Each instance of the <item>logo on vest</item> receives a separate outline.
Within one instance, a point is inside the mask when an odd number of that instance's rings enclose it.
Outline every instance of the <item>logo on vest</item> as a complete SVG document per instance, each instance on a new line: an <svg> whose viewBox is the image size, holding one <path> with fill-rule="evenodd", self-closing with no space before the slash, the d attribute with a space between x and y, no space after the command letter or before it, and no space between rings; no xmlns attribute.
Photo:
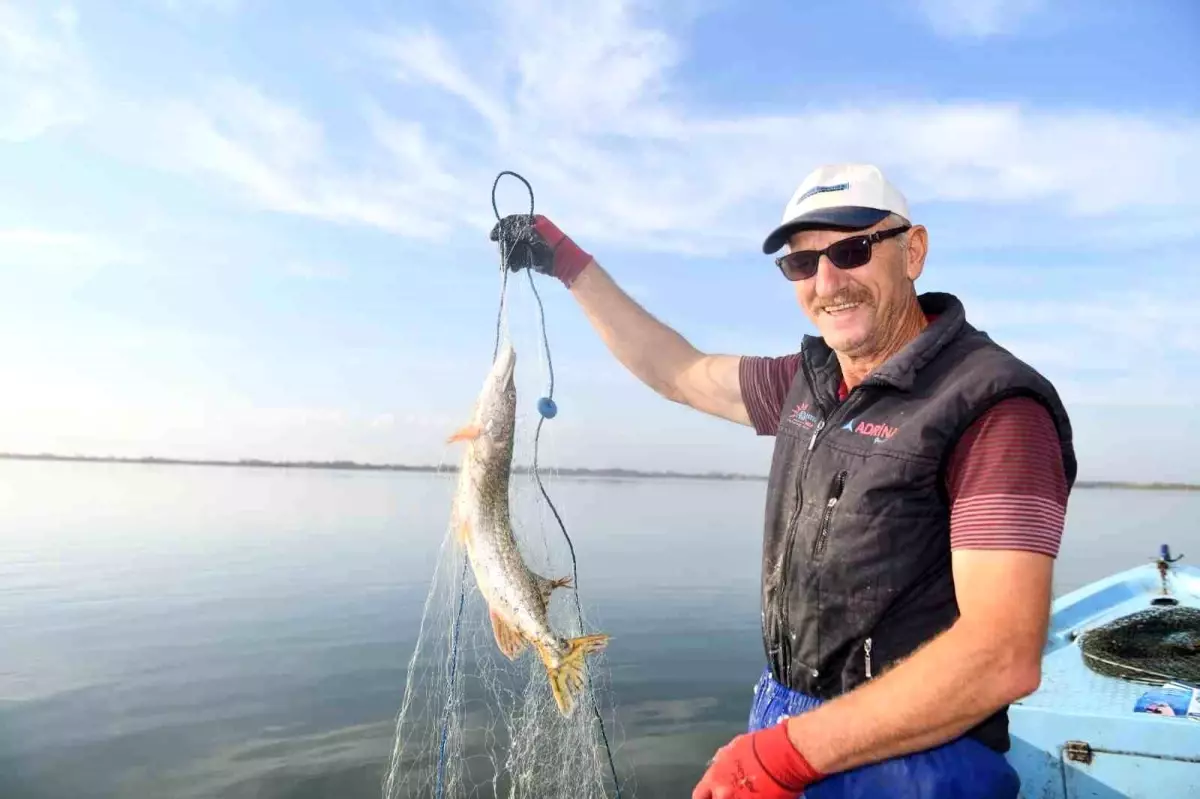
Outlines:
<svg viewBox="0 0 1200 799"><path fill-rule="evenodd" d="M816 425L818 418L809 410L811 405L807 402L803 402L794 407L785 420L788 424L808 429L813 429Z"/></svg>
<svg viewBox="0 0 1200 799"><path fill-rule="evenodd" d="M898 428L881 423L862 422L852 419L841 427L843 429L859 435L874 439L874 443L881 443L890 439L898 432Z"/></svg>

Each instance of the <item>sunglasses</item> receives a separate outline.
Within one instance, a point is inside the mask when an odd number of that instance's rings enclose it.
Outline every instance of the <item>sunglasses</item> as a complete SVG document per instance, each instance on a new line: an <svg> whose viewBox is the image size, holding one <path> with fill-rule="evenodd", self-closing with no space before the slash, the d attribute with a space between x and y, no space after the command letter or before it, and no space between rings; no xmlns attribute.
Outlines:
<svg viewBox="0 0 1200 799"><path fill-rule="evenodd" d="M898 227L880 231L867 235L860 235L846 238L835 242L824 249L795 251L776 259L776 263L785 277L792 282L810 278L816 274L820 257L825 254L834 266L843 269L855 268L866 264L871 258L873 244L898 235L910 229L911 225L903 225Z"/></svg>

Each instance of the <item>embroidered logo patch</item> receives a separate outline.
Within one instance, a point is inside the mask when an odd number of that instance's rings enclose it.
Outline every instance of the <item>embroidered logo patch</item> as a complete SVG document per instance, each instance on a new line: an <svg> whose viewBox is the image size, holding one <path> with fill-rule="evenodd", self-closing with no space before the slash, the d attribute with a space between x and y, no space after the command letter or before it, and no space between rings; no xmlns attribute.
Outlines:
<svg viewBox="0 0 1200 799"><path fill-rule="evenodd" d="M876 423L852 419L841 427L843 429L859 435L873 439L875 443L881 443L890 439L898 432L898 428L882 423Z"/></svg>
<svg viewBox="0 0 1200 799"><path fill-rule="evenodd" d="M810 196L821 193L843 191L847 190L850 187L848 181L834 185L814 186L803 193L795 202L797 206Z"/></svg>
<svg viewBox="0 0 1200 799"><path fill-rule="evenodd" d="M812 429L816 426L818 419L810 410L810 404L807 402L802 402L794 407L785 420L791 425L801 427L805 429Z"/></svg>

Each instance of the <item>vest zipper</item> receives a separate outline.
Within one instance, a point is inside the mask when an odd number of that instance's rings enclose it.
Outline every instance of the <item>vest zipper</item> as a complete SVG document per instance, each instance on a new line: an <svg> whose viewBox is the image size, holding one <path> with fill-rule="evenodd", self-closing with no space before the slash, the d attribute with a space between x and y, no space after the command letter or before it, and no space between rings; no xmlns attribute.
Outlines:
<svg viewBox="0 0 1200 799"><path fill-rule="evenodd" d="M779 625L778 634L781 650L782 673L786 684L790 681L792 661L792 650L789 629L789 617L787 595L788 578L797 523L803 506L803 477L806 471L808 462L808 453L812 452L818 435L825 426L825 418L818 420L795 481L796 501L786 532L782 558L778 598L780 607L776 617ZM808 670L812 679L819 676L819 671L809 665Z"/></svg>
<svg viewBox="0 0 1200 799"><path fill-rule="evenodd" d="M820 419L811 438L807 451L810 452L814 451L816 441L818 436L825 424L825 419Z"/></svg>
<svg viewBox="0 0 1200 799"><path fill-rule="evenodd" d="M807 454L803 460L802 467L796 477L795 485L797 500L787 528L788 541L790 542L794 536L794 528L803 505L802 486L804 473L807 467ZM812 452L818 435L825 426L825 419L820 419L817 424L807 448L807 452ZM790 547L785 550L784 555L790 562Z"/></svg>
<svg viewBox="0 0 1200 799"><path fill-rule="evenodd" d="M823 553L828 535L832 514L843 492L848 473L845 469L836 475L830 495L823 515L816 542L814 546L813 557L817 558Z"/></svg>
<svg viewBox="0 0 1200 799"><path fill-rule="evenodd" d="M864 643L865 667L865 675L867 679L871 679L872 675L871 664L871 658L872 640L869 636Z"/></svg>
<svg viewBox="0 0 1200 799"><path fill-rule="evenodd" d="M786 529L780 580L776 596L780 607L776 616L779 626L777 634L782 656L781 661L784 682L790 681L792 654L789 620L788 584L791 557L798 518L803 506L803 481L807 471L811 454L814 450L820 434L826 426L828 417L844 414L864 388L875 384L875 379L868 379L850 391L846 399L828 412L817 388L816 379L806 352L802 347L801 366L811 392L822 415L816 426L804 455L795 484L796 504ZM814 679L820 675L818 669L808 666L809 673Z"/></svg>
<svg viewBox="0 0 1200 799"><path fill-rule="evenodd" d="M827 420L824 415L817 424L803 457L796 481L796 504L786 531L780 579L777 596L780 607L777 616L779 623L778 639L782 650L783 673L785 680L789 680L792 658L791 640L789 630L789 605L787 593L791 558L795 538L797 521L803 506L803 492L802 487L811 456L820 435L827 425ZM827 416L833 417L845 413L859 387L856 387L845 400ZM814 678L820 676L817 668L809 667L810 676ZM818 399L817 406L825 413L824 405ZM802 368L809 368L802 356ZM814 385L810 375L810 387Z"/></svg>

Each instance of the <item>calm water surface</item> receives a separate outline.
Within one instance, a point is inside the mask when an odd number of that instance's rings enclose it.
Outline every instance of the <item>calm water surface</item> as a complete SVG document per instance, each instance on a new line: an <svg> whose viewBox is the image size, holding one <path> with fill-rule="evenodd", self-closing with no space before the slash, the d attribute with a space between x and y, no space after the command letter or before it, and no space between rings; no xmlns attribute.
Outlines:
<svg viewBox="0 0 1200 799"><path fill-rule="evenodd" d="M447 518L452 479L446 476L294 470L0 462L0 798L53 797L378 797L412 649ZM763 483L561 480L547 484L574 540L588 624L614 636L605 661L618 715L620 767L635 774L637 796L686 796L714 748L743 727L750 687L761 666L758 632L757 577ZM1057 593L1152 557L1163 540L1188 555L1200 552L1200 493L1081 490L1074 494L1056 580ZM550 519L544 552L563 565L564 544Z"/></svg>

